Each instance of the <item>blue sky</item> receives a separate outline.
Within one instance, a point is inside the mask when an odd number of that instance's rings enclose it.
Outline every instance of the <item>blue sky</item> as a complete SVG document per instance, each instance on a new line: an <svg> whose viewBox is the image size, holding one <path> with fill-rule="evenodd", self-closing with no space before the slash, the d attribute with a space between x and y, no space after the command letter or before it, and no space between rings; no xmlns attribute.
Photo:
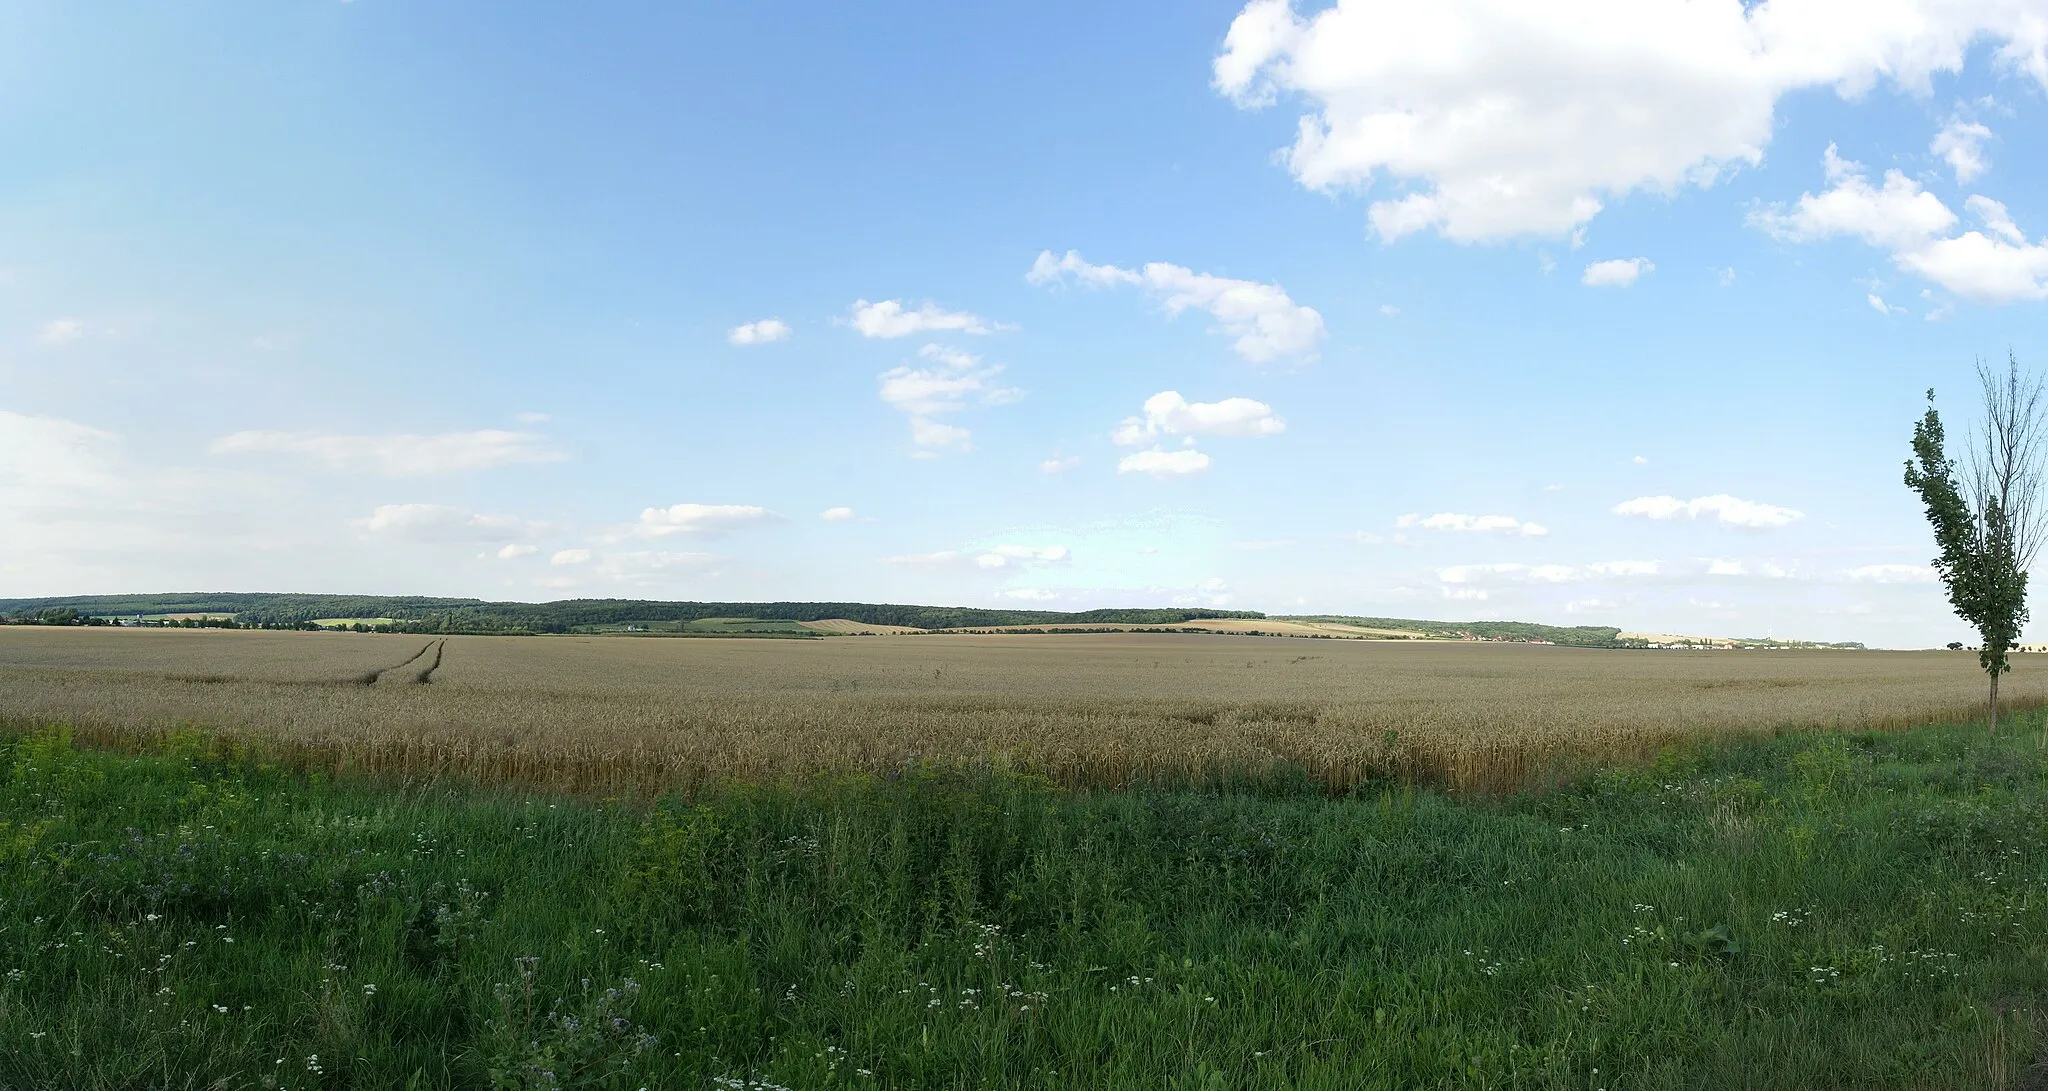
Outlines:
<svg viewBox="0 0 2048 1091"><path fill-rule="evenodd" d="M359 1L99 12L71 3L0 4L0 434L0 596L212 589L562 597L873 600L1062 608L1187 603L1267 610L1612 624L1635 630L1927 644L1966 637L1926 567L1933 546L1900 470L1926 388L1964 425L1978 356L2048 366L2047 3L1631 2L1025 5L580 5L577 11Z"/></svg>

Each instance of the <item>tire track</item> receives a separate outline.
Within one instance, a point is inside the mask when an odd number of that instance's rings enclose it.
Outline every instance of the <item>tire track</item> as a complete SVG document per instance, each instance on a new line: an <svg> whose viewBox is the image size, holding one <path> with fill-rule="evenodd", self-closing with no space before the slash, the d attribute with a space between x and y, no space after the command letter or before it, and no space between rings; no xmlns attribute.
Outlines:
<svg viewBox="0 0 2048 1091"><path fill-rule="evenodd" d="M377 684L383 675L411 665L436 648L436 641L429 641L417 652L405 660L393 665L364 672L351 679L354 683L367 686Z"/></svg>
<svg viewBox="0 0 2048 1091"><path fill-rule="evenodd" d="M413 676L412 683L421 685L430 684L432 675L441 665L445 649L445 638L433 644L434 654L432 662ZM424 655L424 648L420 654Z"/></svg>

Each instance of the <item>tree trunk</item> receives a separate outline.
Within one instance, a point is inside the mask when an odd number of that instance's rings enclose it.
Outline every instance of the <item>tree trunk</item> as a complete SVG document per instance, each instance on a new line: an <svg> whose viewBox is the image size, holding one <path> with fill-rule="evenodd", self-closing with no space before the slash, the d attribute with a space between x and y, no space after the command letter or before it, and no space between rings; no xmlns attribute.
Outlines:
<svg viewBox="0 0 2048 1091"><path fill-rule="evenodd" d="M1998 704L1997 696L1998 690L1998 674L1992 673L1990 683L1989 724L1989 734L1996 736L1996 731Z"/></svg>

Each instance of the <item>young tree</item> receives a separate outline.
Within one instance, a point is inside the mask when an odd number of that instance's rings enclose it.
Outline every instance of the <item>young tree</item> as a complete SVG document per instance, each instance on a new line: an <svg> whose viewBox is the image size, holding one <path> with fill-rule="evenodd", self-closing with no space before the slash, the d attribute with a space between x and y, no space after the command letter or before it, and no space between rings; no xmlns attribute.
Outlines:
<svg viewBox="0 0 2048 1091"><path fill-rule="evenodd" d="M1978 362L1985 418L1960 470L1946 455L1944 430L1928 390L1928 410L1913 431L1913 458L1906 463L1905 483L1921 495L1941 553L1933 560L1957 614L1979 631L1979 659L1990 679L1989 728L1996 734L1999 676L2009 670L2008 654L2028 618L2026 595L2028 571L2042 543L2045 512L2041 502L2043 438L2048 429L2048 404L2040 378L2022 374L2012 356L2002 372Z"/></svg>

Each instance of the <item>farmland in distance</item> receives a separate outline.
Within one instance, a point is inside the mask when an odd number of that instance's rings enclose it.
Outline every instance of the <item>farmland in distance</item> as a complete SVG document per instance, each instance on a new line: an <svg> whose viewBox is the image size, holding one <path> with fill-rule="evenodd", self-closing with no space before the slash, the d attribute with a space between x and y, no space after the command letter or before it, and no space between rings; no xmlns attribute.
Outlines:
<svg viewBox="0 0 2048 1091"><path fill-rule="evenodd" d="M1937 652L1636 652L1502 644L1286 640L1208 634L937 635L788 640L691 640L608 637L515 638L17 627L0 630L0 717L17 726L72 723L82 739L121 745L192 724L223 731L310 766L391 774L438 773L594 792L653 791L721 780L781 779L823 772L895 773L917 765L985 766L1046 775L1060 784L1109 786L1305 775L1338 790L1384 776L1488 793L1540 786L1603 764L1642 762L1675 741L1766 735L1799 728L1893 729L1978 716L1982 678L1971 655ZM2005 690L2022 707L2048 694L2048 658L2019 657Z"/></svg>

